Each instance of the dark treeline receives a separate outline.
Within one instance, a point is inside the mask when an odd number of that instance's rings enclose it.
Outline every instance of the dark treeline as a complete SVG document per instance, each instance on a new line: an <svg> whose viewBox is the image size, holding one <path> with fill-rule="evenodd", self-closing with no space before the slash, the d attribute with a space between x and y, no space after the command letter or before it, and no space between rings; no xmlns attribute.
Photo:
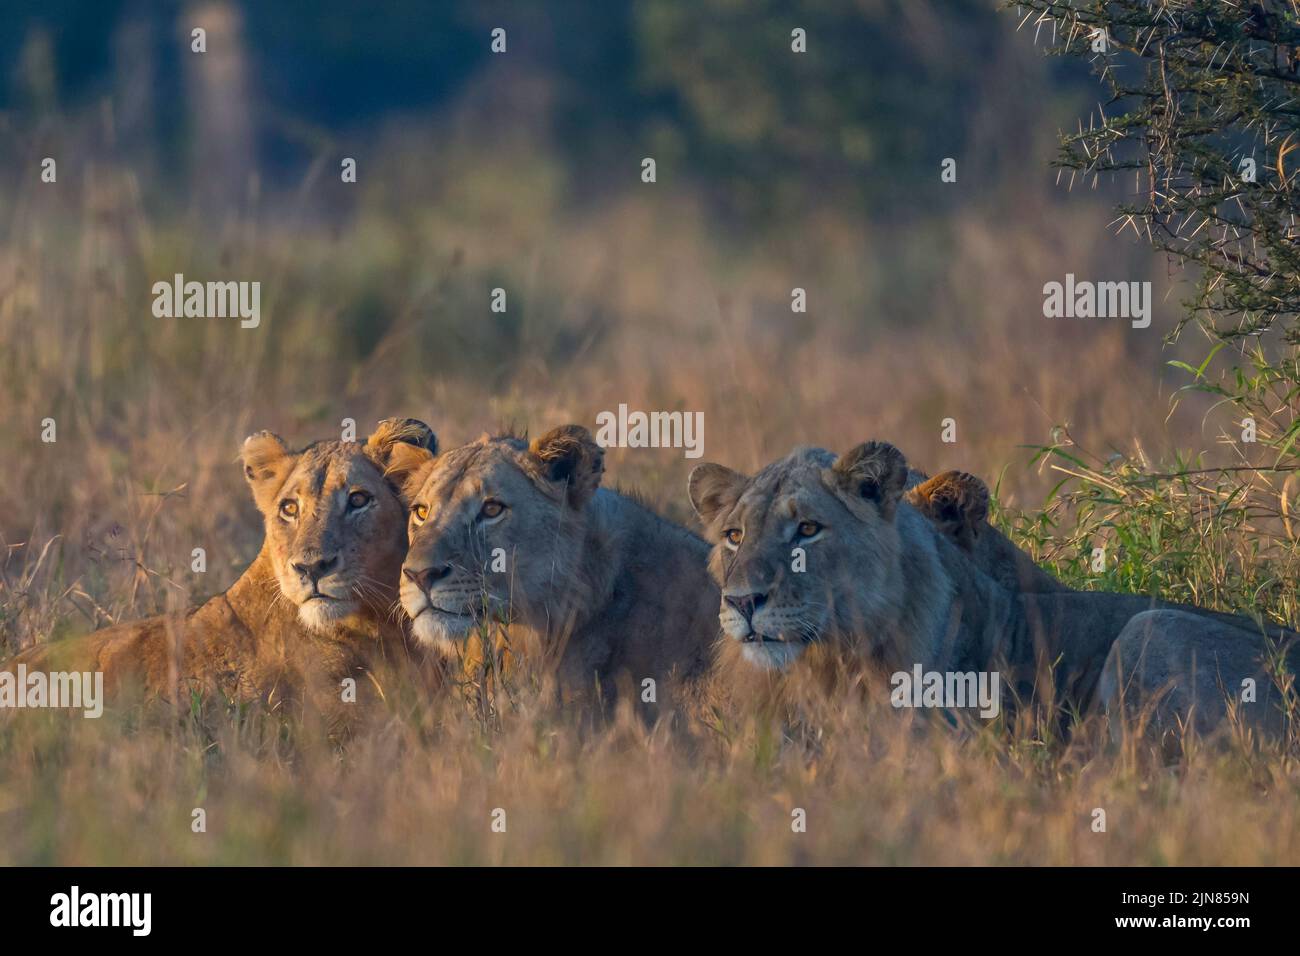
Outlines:
<svg viewBox="0 0 1300 956"><path fill-rule="evenodd" d="M510 3L451 0L439 3L320 0L311 4L217 0L189 4L140 0L20 0L8 5L0 46L0 101L6 132L29 141L71 114L112 106L114 148L148 156L162 172L183 169L201 134L194 116L220 109L248 116L223 138L248 139L248 161L272 181L293 182L310 160L391 121L416 126L452 116L490 139L508 131L493 126L525 127L561 162L571 200L592 203L623 182L627 158L651 155L702 185L718 213L742 226L768 224L822 201L876 215L931 211L962 196L921 188L944 157L962 157L964 175L999 178L1025 163L1026 129L1051 132L1094 87L1082 66L1042 60L1028 30L1018 33L991 0L866 0L838 3L706 0ZM207 28L212 79L196 82L189 35L194 25ZM497 26L506 30L507 56L493 57L489 35ZM806 30L806 53L792 51L794 29ZM1028 75L1035 80L1034 96L1021 96ZM1064 96L1071 106L1053 109L1051 102Z"/></svg>

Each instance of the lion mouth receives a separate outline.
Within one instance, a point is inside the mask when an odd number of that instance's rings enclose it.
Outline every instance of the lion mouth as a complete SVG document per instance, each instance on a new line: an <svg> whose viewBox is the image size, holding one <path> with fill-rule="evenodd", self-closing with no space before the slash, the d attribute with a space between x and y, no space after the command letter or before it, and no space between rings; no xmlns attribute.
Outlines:
<svg viewBox="0 0 1300 956"><path fill-rule="evenodd" d="M301 599L298 603L304 606L315 602L336 603L350 602L351 598L349 594L333 594L326 590L321 590L318 582L307 595Z"/></svg>
<svg viewBox="0 0 1300 956"><path fill-rule="evenodd" d="M474 615L467 611L461 611L453 610L429 603L416 615L417 618L425 614L430 613L443 616L457 618L472 618Z"/></svg>
<svg viewBox="0 0 1300 956"><path fill-rule="evenodd" d="M426 602L424 607L410 619L413 636L422 644L445 656L457 655L461 646L475 631L478 622L473 614L451 610Z"/></svg>
<svg viewBox="0 0 1300 956"><path fill-rule="evenodd" d="M350 599L314 592L298 603L298 618L311 630L323 633L328 631L358 611L358 605Z"/></svg>
<svg viewBox="0 0 1300 956"><path fill-rule="evenodd" d="M737 639L743 644L763 644L802 645L810 643L815 639L815 635L800 631L791 634L787 634L783 632L769 633L758 632L751 629L748 634Z"/></svg>

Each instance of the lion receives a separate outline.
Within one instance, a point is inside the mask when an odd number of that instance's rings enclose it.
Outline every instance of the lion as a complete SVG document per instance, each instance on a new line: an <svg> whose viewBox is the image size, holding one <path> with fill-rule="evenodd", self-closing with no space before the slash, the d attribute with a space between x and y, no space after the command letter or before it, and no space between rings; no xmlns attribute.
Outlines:
<svg viewBox="0 0 1300 956"><path fill-rule="evenodd" d="M1300 715L1295 676L1300 673L1300 633L1272 626L1262 629L1244 618L1241 623L1212 619L1177 608L1163 608L1141 612L1130 619L1113 643L1103 667L1099 695L1111 723L1112 736L1121 740L1125 726L1138 726L1157 739L1179 740L1188 729L1205 738L1235 724L1274 739L1294 735Z"/></svg>
<svg viewBox="0 0 1300 956"><path fill-rule="evenodd" d="M264 430L245 439L242 450L243 472L265 524L265 541L253 562L226 591L187 611L111 626L78 638L35 645L5 664L7 671L62 669L99 671L110 688L133 682L151 697L173 698L193 690L215 691L232 700L286 701L318 690L334 701L341 700L340 681L352 677L363 692L371 665L405 655L406 636L396 606L396 587L406 548L406 512L395 483L403 476L392 458L394 448L436 449L437 440L429 426L412 419L383 420L365 443L321 441L292 452L279 436Z"/></svg>
<svg viewBox="0 0 1300 956"><path fill-rule="evenodd" d="M715 463L697 465L688 479L688 495L713 547L709 567L720 589L719 621L724 633L741 645L743 658L762 668L782 670L797 661L811 644L829 642L852 648L896 671L920 663L929 671L986 662L1001 636L1016 629L1014 601L903 498L910 474L903 454L891 444L872 440L838 457L825 449L801 447L751 477Z"/></svg>
<svg viewBox="0 0 1300 956"><path fill-rule="evenodd" d="M584 427L566 424L530 441L512 436L490 436L442 453L408 446L393 456L408 473L403 490L409 507L409 550L402 568L400 595L416 640L448 659L464 653L468 639L499 627L513 652L523 649L543 662L565 699L582 704L591 692L610 703L634 689L641 703L666 704L665 682L679 690L705 677L717 631L714 617L719 594L706 575L709 546L695 534L657 515L630 496L602 487L603 451Z"/></svg>
<svg viewBox="0 0 1300 956"><path fill-rule="evenodd" d="M1029 613L1071 612L1071 605L1087 605L1089 615L1067 623L1074 631L1093 626L1101 631L1089 644L1100 646L1109 632L1115 635L1101 664L1097 697L1116 737L1126 722L1146 722L1157 738L1193 727L1203 737L1227 725L1230 714L1273 737L1279 735L1296 704L1288 676L1300 672L1300 634L1272 625L1263 628L1247 617L1127 594L1074 591L1050 575L988 522L989 488L979 477L952 470L909 489L908 498L947 537L970 555L979 568L1011 591L1022 591ZM1058 598L1027 596L1066 591L1080 597L1067 603Z"/></svg>
<svg viewBox="0 0 1300 956"><path fill-rule="evenodd" d="M924 480L907 490L907 500L931 521L939 531L960 548L968 553L982 571L1013 593L1038 593L1068 590L1067 586L1035 563L1033 559L988 521L990 494L987 484L981 479L969 473L953 470Z"/></svg>
<svg viewBox="0 0 1300 956"><path fill-rule="evenodd" d="M901 451L886 442L870 441L839 456L822 448L798 448L752 477L711 462L696 467L688 482L689 496L713 546L709 570L720 588L719 623L751 665L786 671L812 647L832 647L839 655L871 662L887 673L907 672L918 666L925 672L958 673L997 671L1016 700L1042 699L1061 709L1060 718L1085 710L1095 702L1103 665L1116 637L1135 614L1158 605L1139 595L1115 595L1108 601L1055 584L1041 593L1022 593L1007 587L1027 570L1015 556L994 575L986 573L947 523L960 516L946 513L937 525L912 502L934 499L905 493L914 480Z"/></svg>

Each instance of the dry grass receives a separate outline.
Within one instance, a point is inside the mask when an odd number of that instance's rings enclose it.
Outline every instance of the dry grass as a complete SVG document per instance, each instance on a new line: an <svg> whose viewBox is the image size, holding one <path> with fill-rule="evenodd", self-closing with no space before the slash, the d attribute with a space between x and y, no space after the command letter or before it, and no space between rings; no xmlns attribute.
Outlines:
<svg viewBox="0 0 1300 956"><path fill-rule="evenodd" d="M392 709L342 749L324 743L309 727L264 715L210 715L205 720L119 710L95 723L48 713L25 714L0 728L0 756L7 773L0 794L0 862L7 864L707 864L1283 864L1300 850L1294 810L1300 794L1295 758L1281 753L1195 753L1177 769L1163 769L1137 753L1104 749L1086 727L1068 744L1045 744L1024 731L989 728L961 732L844 699L815 707L794 725L748 717L721 735L694 740L644 728L630 716L594 732L555 714L521 708L489 732L460 706L420 702ZM199 806L207 812L207 833L191 833L191 812ZM807 832L792 832L794 809L806 810ZM1091 830L1095 808L1106 810L1106 833ZM493 811L505 810L506 833L492 832Z"/></svg>
<svg viewBox="0 0 1300 956"><path fill-rule="evenodd" d="M1158 459L1174 447L1205 444L1204 405L1188 400L1169 417L1158 342L1119 323L1050 323L1041 317L1041 283L1069 272L1098 274L1119 256L1128 270L1160 267L1108 243L1102 209L1060 208L1021 190L1013 218L1037 223L1033 232L994 228L979 210L895 236L829 219L796 224L771 247L739 251L716 240L688 195L669 192L580 215L537 203L488 207L505 174L487 162L445 196L420 203L371 195L337 228L297 226L292 209L274 209L220 228L145 213L130 175L107 165L57 191L30 190L5 211L11 234L0 250L0 438L11 496L1 514L0 651L193 602L226 586L257 550L261 527L233 460L243 435L268 426L296 443L334 434L345 416L364 428L388 414L417 415L451 444L508 424L539 430L618 407L703 410L707 458L751 469L803 442L843 448L871 437L891 439L929 471L958 466L1002 481L1002 500L1034 513L1053 476L1027 468L1029 445L1064 420L1093 448L1144 446ZM1163 769L1137 751L1104 747L1091 726L1064 743L1031 726L959 732L937 723L913 724L851 696L810 702L795 722L736 714L723 733L688 739L626 719L594 731L526 702L489 728L456 701L414 700L394 688L392 709L341 747L282 715L210 713L199 718L117 709L98 722L25 712L0 718L0 863L833 863L1204 864L1292 862L1300 852L1300 773L1292 750L1193 752L1178 769ZM189 277L262 280L264 325L254 332L215 320L155 320L149 286L179 270ZM609 454L608 475L684 522L687 462L677 452L624 450ZM1066 572L1085 542L1061 523L1036 532ZM903 274L918 288L906 315L886 313L887 290ZM1207 602L1230 605L1238 589L1212 577L1198 584ZM488 312L488 289L509 289L507 316ZM809 315L789 313L790 288L809 289ZM940 442L940 419L957 419L958 444ZM58 420L57 444L38 441L44 417ZM190 550L207 549L208 573L190 572ZM191 833L190 811L207 810L208 833ZM490 832L491 811L507 810L508 833ZM794 807L808 811L807 833L790 832ZM1107 810L1107 833L1091 831L1095 807ZM1293 593L1290 565L1274 577Z"/></svg>

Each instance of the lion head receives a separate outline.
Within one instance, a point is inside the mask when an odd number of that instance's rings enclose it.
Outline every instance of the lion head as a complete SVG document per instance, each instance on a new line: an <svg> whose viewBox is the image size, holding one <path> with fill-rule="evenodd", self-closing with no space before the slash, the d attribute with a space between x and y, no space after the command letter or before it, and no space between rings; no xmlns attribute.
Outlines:
<svg viewBox="0 0 1300 956"><path fill-rule="evenodd" d="M450 656L483 621L516 621L540 633L571 625L578 609L594 603L582 572L588 505L596 494L603 471L603 452L584 427L568 424L530 442L511 436L487 437L438 455L424 449L404 448L394 456L396 465L408 473L403 492L409 506L409 549L402 571L400 595L417 640Z"/></svg>
<svg viewBox="0 0 1300 956"><path fill-rule="evenodd" d="M928 479L907 491L907 500L931 521L938 531L968 554L973 554L983 531L989 528L988 521L990 493L984 481L968 473L952 470Z"/></svg>
<svg viewBox="0 0 1300 956"><path fill-rule="evenodd" d="M908 502L932 522L937 531L968 555L978 569L1008 591L1014 593L1034 593L1067 590L1066 586L1041 567L1009 538L989 522L990 489L982 479L965 472L948 471L909 489L906 494Z"/></svg>
<svg viewBox="0 0 1300 956"><path fill-rule="evenodd" d="M689 497L714 547L709 569L721 587L720 623L725 633L742 644L742 655L752 663L777 669L792 663L812 642L869 636L878 622L892 619L904 602L907 551L902 547L898 505L909 475L905 457L893 445L875 441L862 444L839 457L822 449L800 448L750 477L717 464L700 464L689 477Z"/></svg>
<svg viewBox="0 0 1300 956"><path fill-rule="evenodd" d="M242 454L245 475L265 524L266 538L263 551L269 558L280 592L297 607L300 621L311 630L325 632L363 618L382 619L388 615L406 546L406 512L396 487L402 476L391 460L395 447L436 450L436 438L428 426L412 419L383 420L366 442L318 441L295 453L277 435L264 430L245 439Z"/></svg>

